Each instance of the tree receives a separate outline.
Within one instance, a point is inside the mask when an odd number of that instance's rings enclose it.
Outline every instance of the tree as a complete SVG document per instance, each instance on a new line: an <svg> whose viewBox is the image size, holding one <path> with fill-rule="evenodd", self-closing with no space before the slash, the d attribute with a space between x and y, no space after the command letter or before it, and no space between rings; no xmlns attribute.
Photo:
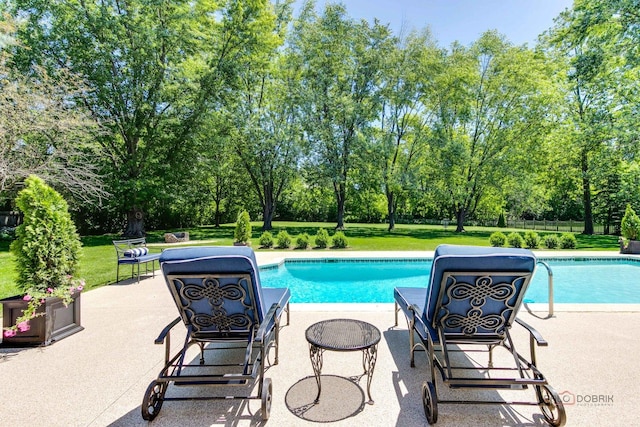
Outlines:
<svg viewBox="0 0 640 427"><path fill-rule="evenodd" d="M11 56L0 44L0 199L7 197L30 175L36 173L58 188L84 203L98 203L107 193L103 190L102 177L98 174L96 158L99 154L99 148L95 141L101 132L98 124L82 106L73 101L79 93L86 90L79 78L65 69L59 71L65 77L61 82L55 81L43 68L33 67L29 75L24 75L10 66ZM0 39L4 39L16 49L22 49L10 36L16 29L7 21L0 28Z"/></svg>
<svg viewBox="0 0 640 427"><path fill-rule="evenodd" d="M144 234L144 212L155 203L154 196L161 193L166 180L186 178L190 171L182 165L193 153L192 137L208 109L219 107L221 100L232 93L242 59L267 39L273 14L268 0L203 0L102 2L33 0L17 0L13 14L23 16L26 23L19 33L19 39L30 47L28 54L21 55L18 62L26 68L37 62L54 71L66 66L86 80L91 89L81 97L90 110L111 132L100 140L108 154L106 165L112 177L114 199L127 216L125 235L138 236Z"/></svg>
<svg viewBox="0 0 640 427"><path fill-rule="evenodd" d="M434 127L434 146L430 154L430 160L438 165L437 173L433 178L437 183L434 191L441 193L441 198L447 201L456 218L458 232L464 231L465 218L474 212L483 198L494 189L500 189L504 179L517 174L520 179L532 179L536 156L540 152L538 146L543 142L549 113L553 104L553 88L547 76L543 60L525 47L513 47L495 32L487 32L468 49L454 44L450 53L443 58L444 63L434 85L438 90L436 97L437 118Z"/></svg>
<svg viewBox="0 0 640 427"><path fill-rule="evenodd" d="M291 18L291 6L289 1L283 4L278 3L275 31L278 37L261 51L248 58L241 74L242 85L238 92L237 102L230 105L230 114L233 118L234 128L232 136L234 149L250 181L262 208L263 230L271 230L273 217L283 192L290 184L296 173L301 152L301 140L302 134L299 116L298 97L299 86L297 66L290 60L290 56L280 47L284 39L286 27Z"/></svg>
<svg viewBox="0 0 640 427"><path fill-rule="evenodd" d="M293 50L298 56L301 69L301 105L306 136L310 142L312 154L309 160L332 184L337 206L337 229L343 229L349 176L356 155L362 148L363 141L379 107L378 83L381 77L383 59L389 38L389 29L376 22L371 27L365 20L357 24L347 16L344 4L327 4L322 16L316 16L314 2L306 2L299 18L295 24L291 44Z"/></svg>
<svg viewBox="0 0 640 427"><path fill-rule="evenodd" d="M637 151L638 132L637 128L639 92L637 86L637 71L639 66L637 44L640 39L637 29L640 18L637 12L637 2L622 0L599 1L587 0L577 0L573 9L563 12L545 38L550 50L568 58L565 73L569 90L567 95L568 117L567 132L571 137L571 146L579 155L577 163L582 180L582 186L585 226L584 234L592 234L594 214L611 221L617 214L612 211L602 214L594 213L594 195L606 196L611 202L618 178L607 172L616 167L609 163L601 163L598 159L609 158L614 159L624 157L623 151L629 153ZM618 200L616 209L620 209L622 201Z"/></svg>
<svg viewBox="0 0 640 427"><path fill-rule="evenodd" d="M394 230L397 209L400 195L407 190L411 183L411 178L421 158L425 153L427 142L430 136L430 124L434 111L431 107L432 81L436 71L437 59L440 54L428 31L421 33L412 33L404 42L398 41L396 45L388 48L387 57L388 61L382 81L381 93L383 98L378 117L379 129L371 138L377 146L373 149L377 151L387 205L388 231Z"/></svg>

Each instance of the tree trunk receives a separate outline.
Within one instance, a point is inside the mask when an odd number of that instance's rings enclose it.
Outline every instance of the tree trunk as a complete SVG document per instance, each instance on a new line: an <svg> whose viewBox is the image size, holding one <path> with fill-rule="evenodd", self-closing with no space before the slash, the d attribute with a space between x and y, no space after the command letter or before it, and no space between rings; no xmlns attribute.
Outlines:
<svg viewBox="0 0 640 427"><path fill-rule="evenodd" d="M592 208L590 186L588 159L586 150L583 150L581 157L582 180L583 188L584 217L584 229L583 233L587 235L591 235L594 233Z"/></svg>
<svg viewBox="0 0 640 427"><path fill-rule="evenodd" d="M466 212L464 208L459 208L456 213L456 217L457 225L456 232L465 232L464 225L465 218L466 214Z"/></svg>
<svg viewBox="0 0 640 427"><path fill-rule="evenodd" d="M394 193L392 192L387 191L386 196L387 196L388 218L389 222L388 231L390 231L394 230L395 226L395 200Z"/></svg>
<svg viewBox="0 0 640 427"><path fill-rule="evenodd" d="M144 229L144 216L143 211L135 207L127 212L127 225L124 234L125 237L144 237L145 234Z"/></svg>
<svg viewBox="0 0 640 427"><path fill-rule="evenodd" d="M262 230L267 231L272 229L272 220L275 213L276 205L276 196L274 196L274 186L272 182L266 182L263 186L263 191L264 195L262 209L263 207L263 225Z"/></svg>
<svg viewBox="0 0 640 427"><path fill-rule="evenodd" d="M343 184L338 184L336 188L337 210L337 221L336 230L345 230L344 224L345 204L345 196L346 190Z"/></svg>
<svg viewBox="0 0 640 427"><path fill-rule="evenodd" d="M263 231L267 231L272 229L272 219L274 214L274 210L275 210L272 203L265 203L265 204L263 208L263 225L262 229Z"/></svg>
<svg viewBox="0 0 640 427"><path fill-rule="evenodd" d="M613 216L613 211L610 205L607 210L607 214L604 226L603 234L605 235L609 235L610 231L610 226L612 222Z"/></svg>
<svg viewBox="0 0 640 427"><path fill-rule="evenodd" d="M221 214L219 206L220 206L220 201L216 200L216 204L214 216L215 225L215 228L220 228L221 218Z"/></svg>

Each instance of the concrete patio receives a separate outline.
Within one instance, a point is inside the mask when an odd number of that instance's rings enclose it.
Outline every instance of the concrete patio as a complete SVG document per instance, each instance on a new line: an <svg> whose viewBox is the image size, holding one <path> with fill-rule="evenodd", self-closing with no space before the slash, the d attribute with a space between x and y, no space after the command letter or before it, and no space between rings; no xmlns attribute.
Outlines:
<svg viewBox="0 0 640 427"><path fill-rule="evenodd" d="M177 312L161 275L156 272L156 277L107 286L85 293L82 298L82 322L85 330L47 347L23 349L0 349L0 426L132 426L149 424L140 416L140 405L147 386L158 374L163 366L164 346L154 345L154 340L165 325L176 317ZM283 426L313 425L320 420L338 426L426 426L421 399L421 384L429 376L424 354L417 354L416 368L409 368L407 327L403 317L395 328L393 304L337 305L317 305L293 304L290 325L282 328L280 363L269 368L267 375L273 382L273 405L268 425ZM637 425L640 402L640 311L637 306L609 306L597 311L592 307L556 305L556 316L545 320L546 312L521 310L519 317L539 330L550 346L538 349L538 365L556 391L575 398L575 403L566 406L568 426ZM310 406L316 389L304 334L306 328L316 321L339 317L359 319L376 325L382 333L371 389L374 405L366 405L366 378L357 385L346 378L362 374L360 353L325 352L323 371L323 397L316 407ZM157 426L263 425L260 414L261 401L222 400L208 401L165 402L159 415L151 424ZM537 406L473 405L439 405L439 426L529 426L546 425ZM259 263L275 263L283 254L258 252ZM518 349L524 354L528 348L527 337L514 327ZM505 395L519 400L534 399L534 392L530 390ZM404 256L397 254L347 252L346 256ZM182 335L174 334L173 345L180 346ZM411 252L412 257L432 254ZM441 387L447 397L455 396ZM487 398L496 392L485 392Z"/></svg>

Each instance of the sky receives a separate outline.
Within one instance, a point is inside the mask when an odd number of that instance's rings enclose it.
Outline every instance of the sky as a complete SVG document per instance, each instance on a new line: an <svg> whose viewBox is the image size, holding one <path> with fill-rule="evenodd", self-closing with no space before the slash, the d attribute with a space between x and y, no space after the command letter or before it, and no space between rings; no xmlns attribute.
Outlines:
<svg viewBox="0 0 640 427"><path fill-rule="evenodd" d="M574 0L342 0L350 16L355 19L365 19L371 22L376 17L383 25L388 23L397 36L403 27L406 31L413 29L420 30L428 26L440 46L448 48L455 40L466 46L477 40L481 34L488 30L495 30L506 36L507 40L516 45L526 44L530 47L534 47L539 34L552 27L554 18L563 10L572 6ZM317 9L321 12L325 3L335 3L340 1L334 0L316 0ZM297 0L294 14L296 15L303 0Z"/></svg>

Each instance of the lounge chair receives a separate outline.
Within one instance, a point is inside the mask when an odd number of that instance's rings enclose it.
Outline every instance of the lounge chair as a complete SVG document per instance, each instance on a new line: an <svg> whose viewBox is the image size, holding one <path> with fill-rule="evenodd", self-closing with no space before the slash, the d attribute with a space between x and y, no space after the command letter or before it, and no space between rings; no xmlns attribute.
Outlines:
<svg viewBox="0 0 640 427"><path fill-rule="evenodd" d="M415 350L426 350L432 377L422 385L422 399L426 418L430 424L437 423L438 404L471 403L519 404L524 402L441 400L438 396L436 369L440 372L443 384L451 388L526 389L531 386L535 389L536 401L523 404L539 405L545 418L552 426L563 426L567 418L561 399L536 366L535 344L542 347L548 344L535 329L515 317L534 272L537 260L530 250L446 245L440 245L435 252L428 287L422 288L399 287L394 289L395 309L395 324L398 325L398 312L402 311L406 317L409 329L410 363L413 368ZM510 332L514 322L524 327L529 333L530 361L516 351ZM493 367L493 349L503 347L511 354L509 366ZM469 352L488 353L488 364L470 364ZM414 342L417 335L419 342Z"/></svg>
<svg viewBox="0 0 640 427"><path fill-rule="evenodd" d="M287 311L287 326L289 322L289 307L290 293L287 288L262 288L254 252L248 247L188 247L164 250L160 258L161 268L180 315L163 329L155 343L160 344L165 343L165 366L155 380L151 382L144 396L141 410L144 420L152 420L157 416L165 400L210 399L262 399L261 415L264 420L268 419L271 405L272 387L271 379L265 377L265 364L272 346L275 352L273 365L278 363L280 321L283 311ZM239 396L164 397L170 383L192 386L240 386L244 393ZM181 321L186 328L186 336L183 347L171 357L170 331ZM199 347L199 363L190 363L187 351L194 344ZM232 363L227 359L237 353L245 355ZM257 394L251 394L257 382Z"/></svg>

